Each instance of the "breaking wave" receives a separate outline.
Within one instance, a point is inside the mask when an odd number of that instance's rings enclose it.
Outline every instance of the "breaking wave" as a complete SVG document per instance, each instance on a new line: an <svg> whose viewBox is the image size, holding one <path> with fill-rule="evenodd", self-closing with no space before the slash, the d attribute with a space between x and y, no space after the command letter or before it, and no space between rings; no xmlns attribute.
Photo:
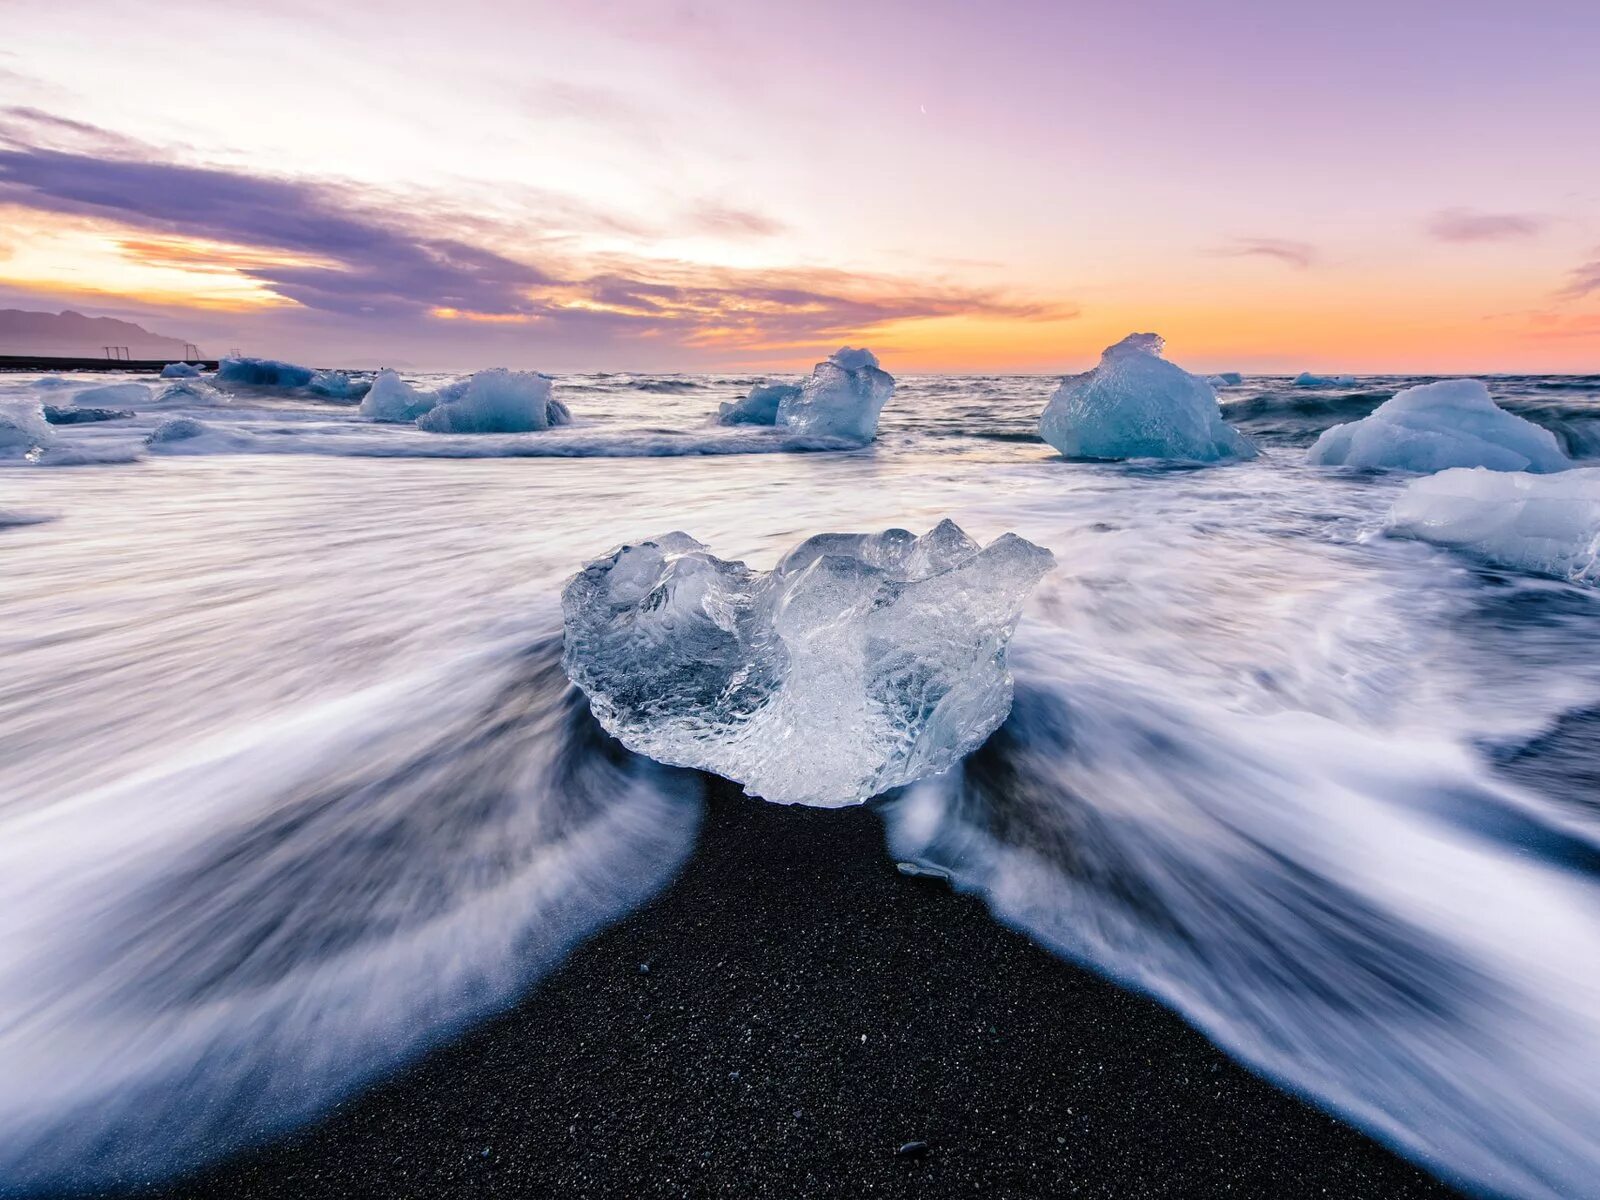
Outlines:
<svg viewBox="0 0 1600 1200"><path fill-rule="evenodd" d="M1490 779L1472 757L1450 744L1385 738L1302 713L1248 717L1189 707L1109 674L1086 671L1067 651L1034 638L1013 648L1017 698L1010 718L985 747L945 776L918 784L884 807L892 852L982 894L998 916L1061 952L1170 1003L1236 1055L1461 1182L1526 1197L1588 1195L1600 1166L1594 1099L1600 1090L1600 852L1593 838L1532 798Z"/></svg>
<svg viewBox="0 0 1600 1200"><path fill-rule="evenodd" d="M698 779L630 754L601 730L561 671L559 633L523 647L502 647L448 669L328 705L65 803L0 823L0 1192L103 1184L162 1176L310 1117L339 1096L511 998L558 962L575 942L642 901L671 877L692 846L701 812Z"/></svg>

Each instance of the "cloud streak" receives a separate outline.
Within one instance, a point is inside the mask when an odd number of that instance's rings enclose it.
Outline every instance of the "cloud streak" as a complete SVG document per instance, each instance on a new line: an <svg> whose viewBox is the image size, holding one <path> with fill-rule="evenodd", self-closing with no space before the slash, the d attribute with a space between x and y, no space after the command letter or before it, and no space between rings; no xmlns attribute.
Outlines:
<svg viewBox="0 0 1600 1200"><path fill-rule="evenodd" d="M1542 214L1481 212L1464 208L1450 208L1434 213L1427 225L1428 233L1435 239L1450 243L1478 243L1511 241L1533 237L1544 231L1550 223L1550 219Z"/></svg>
<svg viewBox="0 0 1600 1200"><path fill-rule="evenodd" d="M1564 299L1580 299L1600 292L1600 258L1573 269L1570 273L1570 282L1559 293Z"/></svg>
<svg viewBox="0 0 1600 1200"><path fill-rule="evenodd" d="M1318 259L1315 246L1302 241L1274 238L1239 238L1214 252L1225 257L1260 257L1272 259L1302 270L1309 268Z"/></svg>
<svg viewBox="0 0 1600 1200"><path fill-rule="evenodd" d="M41 113L13 111L0 133L0 202L67 219L88 219L112 226L122 253L131 261L203 273L232 272L305 309L398 328L422 323L471 322L570 330L589 338L673 337L684 346L795 347L903 321L953 317L1058 320L1076 315L1071 306L1014 300L995 291L828 270L740 270L616 254L586 260L560 257L561 234L523 219L510 223L450 211L448 204L390 200L341 184L163 161L148 148L92 127ZM723 204L704 203L691 207L681 224L723 240L773 237L785 227L763 214ZM544 251L541 262L521 258L517 245ZM39 144L56 134L73 148Z"/></svg>

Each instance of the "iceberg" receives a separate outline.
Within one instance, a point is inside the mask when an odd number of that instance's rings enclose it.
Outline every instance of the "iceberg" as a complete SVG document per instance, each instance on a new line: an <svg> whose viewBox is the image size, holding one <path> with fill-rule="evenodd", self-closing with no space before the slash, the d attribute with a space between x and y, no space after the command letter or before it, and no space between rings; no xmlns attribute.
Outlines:
<svg viewBox="0 0 1600 1200"><path fill-rule="evenodd" d="M1453 468L1410 482L1392 507L1386 529L1392 536L1416 539L1459 550L1508 568L1600 586L1600 468L1576 469L1544 476L1479 468Z"/></svg>
<svg viewBox="0 0 1600 1200"><path fill-rule="evenodd" d="M0 459L31 458L41 449L52 444L54 435L39 404L0 404Z"/></svg>
<svg viewBox="0 0 1600 1200"><path fill-rule="evenodd" d="M1236 386L1241 384L1243 380L1241 373L1232 371L1213 374L1208 381L1214 386Z"/></svg>
<svg viewBox="0 0 1600 1200"><path fill-rule="evenodd" d="M1347 375L1323 376L1308 372L1303 372L1293 380L1292 386L1312 388L1333 387L1350 387L1355 385L1357 381L1355 377Z"/></svg>
<svg viewBox="0 0 1600 1200"><path fill-rule="evenodd" d="M893 787L945 770L979 745L1006 719L1013 697L1006 650L1026 598L1055 563L1049 551L1009 533L982 549L948 519L920 538L898 528L877 534L825 534L808 539L768 573L717 558L682 531L618 550L585 566L563 589L564 667L604 727L630 749L660 761L719 773L769 801L835 807L859 803Z"/></svg>
<svg viewBox="0 0 1600 1200"><path fill-rule="evenodd" d="M1557 472L1572 465L1552 432L1498 407L1481 381L1458 379L1405 388L1361 420L1333 426L1322 433L1307 453L1307 462L1316 465L1338 465L1371 469L1391 469L1430 473L1454 467L1484 467L1501 471Z"/></svg>
<svg viewBox="0 0 1600 1200"><path fill-rule="evenodd" d="M418 417L416 423L419 428L435 433L506 433L536 431L571 422L571 413L564 404L553 398L550 378L533 372L517 372L496 368L475 373L462 389L446 390L441 402Z"/></svg>
<svg viewBox="0 0 1600 1200"><path fill-rule="evenodd" d="M805 435L840 439L865 444L874 439L881 410L893 394L896 380L880 368L877 358L867 349L843 347L813 369L812 375L796 390L779 398L775 424Z"/></svg>
<svg viewBox="0 0 1600 1200"><path fill-rule="evenodd" d="M395 371L386 368L378 374L362 398L359 411L361 415L376 422L389 423L411 423L441 403L438 395L414 388L401 379Z"/></svg>
<svg viewBox="0 0 1600 1200"><path fill-rule="evenodd" d="M200 377L202 373L200 367L186 362L178 362L165 365L158 376L163 379L173 379L196 378Z"/></svg>
<svg viewBox="0 0 1600 1200"><path fill-rule="evenodd" d="M1064 378L1040 416L1040 436L1067 458L1122 459L1150 458L1203 462L1256 457L1254 444L1224 421L1212 385L1162 358L1163 338L1153 333L1134 333L1104 351L1099 364L1089 372Z"/></svg>
<svg viewBox="0 0 1600 1200"><path fill-rule="evenodd" d="M802 386L798 384L757 384L740 400L720 405L717 423L721 425L777 425L779 408L786 399L792 402L798 398Z"/></svg>
<svg viewBox="0 0 1600 1200"><path fill-rule="evenodd" d="M215 378L217 382L257 387L302 388L309 385L316 373L310 368L276 360L248 357L230 357L221 360Z"/></svg>

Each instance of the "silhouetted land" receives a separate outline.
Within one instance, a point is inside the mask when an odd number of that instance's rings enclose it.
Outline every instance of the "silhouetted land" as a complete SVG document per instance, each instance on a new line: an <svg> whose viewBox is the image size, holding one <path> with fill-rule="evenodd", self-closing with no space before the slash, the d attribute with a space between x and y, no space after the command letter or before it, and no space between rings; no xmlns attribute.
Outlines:
<svg viewBox="0 0 1600 1200"><path fill-rule="evenodd" d="M122 360L86 357L26 356L0 355L0 371L51 372L72 372L76 371L107 372L121 371L132 372L158 372L165 366L182 358L166 358L154 360ZM190 359L204 370L217 370L218 360Z"/></svg>

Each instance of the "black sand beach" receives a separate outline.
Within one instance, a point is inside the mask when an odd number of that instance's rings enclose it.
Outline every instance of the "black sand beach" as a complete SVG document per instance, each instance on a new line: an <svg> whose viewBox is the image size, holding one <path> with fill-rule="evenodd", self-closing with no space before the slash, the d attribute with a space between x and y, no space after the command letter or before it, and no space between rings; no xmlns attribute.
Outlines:
<svg viewBox="0 0 1600 1200"><path fill-rule="evenodd" d="M345 1105L315 1127L148 1194L226 1200L361 1196L1101 1196L1423 1197L1457 1194L1354 1130L1237 1067L1167 1010L1055 958L992 921L981 905L936 881L902 878L884 852L880 822L866 810L834 812L758 804L719 784L696 857L658 900L576 951L566 965L518 1006Z"/></svg>

